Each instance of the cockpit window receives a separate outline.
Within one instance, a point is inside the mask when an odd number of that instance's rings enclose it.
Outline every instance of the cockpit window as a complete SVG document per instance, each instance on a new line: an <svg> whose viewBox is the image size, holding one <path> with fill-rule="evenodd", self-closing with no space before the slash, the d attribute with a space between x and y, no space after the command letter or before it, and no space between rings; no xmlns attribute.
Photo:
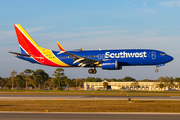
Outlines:
<svg viewBox="0 0 180 120"><path fill-rule="evenodd" d="M160 53L160 55L164 56L165 55L167 54L165 53Z"/></svg>

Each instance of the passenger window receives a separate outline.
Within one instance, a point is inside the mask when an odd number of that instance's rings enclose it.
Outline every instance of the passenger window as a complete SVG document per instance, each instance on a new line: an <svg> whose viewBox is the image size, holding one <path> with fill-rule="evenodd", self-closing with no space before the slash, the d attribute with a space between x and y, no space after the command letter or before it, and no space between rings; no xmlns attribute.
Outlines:
<svg viewBox="0 0 180 120"><path fill-rule="evenodd" d="M98 58L99 59L101 59L101 55L99 53Z"/></svg>

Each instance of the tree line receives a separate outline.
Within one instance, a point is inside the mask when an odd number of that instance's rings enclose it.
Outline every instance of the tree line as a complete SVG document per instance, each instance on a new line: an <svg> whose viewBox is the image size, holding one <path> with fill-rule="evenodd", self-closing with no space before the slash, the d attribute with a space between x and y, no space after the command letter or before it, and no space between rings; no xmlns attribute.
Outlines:
<svg viewBox="0 0 180 120"><path fill-rule="evenodd" d="M28 69L27 68L24 72L20 72L18 75L14 69L11 73L11 76L8 78L4 78L0 77L0 87L4 87L7 89L12 88L10 89L14 89L16 86L16 89L26 89L33 88L41 90L39 89L50 89L54 88L62 90L62 86L66 86L66 88L73 87L81 87L83 84L85 80L86 79L80 78L82 79L69 79L64 73L64 69L60 68L57 68L52 75L54 77L49 77L49 76L44 70L40 69L39 69L35 71Z"/></svg>
<svg viewBox="0 0 180 120"><path fill-rule="evenodd" d="M91 77L71 79L66 76L65 77L64 69L60 68L57 68L52 75L54 77L50 77L44 70L40 69L35 70L35 71L28 69L24 70L24 72L20 72L18 75L14 69L11 73L11 76L7 78L4 78L0 77L0 86L2 90L2 88L11 89L27 89L25 90L32 89L40 89L38 90L45 89L53 89L60 90L64 89L69 90L69 88L73 88L76 89L81 88L84 84L84 82L100 82L104 81L111 82L134 82L132 83L138 85L138 82L160 82L159 86L162 87L169 86L173 86L174 81L175 82L179 82L180 84L180 78L178 77L174 78L170 77L160 77L156 80L151 80L147 79L141 80L137 80L131 77L126 77L122 79L118 79L114 78L111 79L105 78L104 79Z"/></svg>

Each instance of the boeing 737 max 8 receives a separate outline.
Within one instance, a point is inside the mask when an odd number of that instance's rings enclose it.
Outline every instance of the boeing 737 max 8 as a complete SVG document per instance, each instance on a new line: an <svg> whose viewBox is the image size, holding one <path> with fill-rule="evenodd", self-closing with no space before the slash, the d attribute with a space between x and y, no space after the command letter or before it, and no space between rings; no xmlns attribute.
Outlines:
<svg viewBox="0 0 180 120"><path fill-rule="evenodd" d="M21 53L12 52L8 52L15 54L16 57L30 62L39 64L44 65L58 67L88 67L92 68L87 71L91 74L95 74L97 72L96 67L100 67L104 70L118 70L122 69L122 66L139 66L150 65L154 65L156 66L156 70L154 71L158 72L158 67L164 65L169 62L173 60L173 57L172 57L164 52L156 50L146 49L130 49L108 50L83 50L82 48L79 50L71 51L67 51L57 42L58 45L60 49L60 51L55 51L40 47L30 36L22 27L19 23L14 25L21 52Z"/></svg>

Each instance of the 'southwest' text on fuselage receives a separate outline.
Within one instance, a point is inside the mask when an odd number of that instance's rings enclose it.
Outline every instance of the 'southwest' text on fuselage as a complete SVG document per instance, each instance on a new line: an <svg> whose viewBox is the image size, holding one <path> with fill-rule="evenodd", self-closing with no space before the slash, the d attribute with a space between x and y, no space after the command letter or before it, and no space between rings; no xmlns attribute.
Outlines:
<svg viewBox="0 0 180 120"><path fill-rule="evenodd" d="M105 58L110 58L108 57L113 58L132 58L130 57L135 58L133 57L137 58L140 58L147 57L146 53L147 54L145 51L143 52L127 53L124 51L123 52L115 53L106 52L105 54Z"/></svg>

